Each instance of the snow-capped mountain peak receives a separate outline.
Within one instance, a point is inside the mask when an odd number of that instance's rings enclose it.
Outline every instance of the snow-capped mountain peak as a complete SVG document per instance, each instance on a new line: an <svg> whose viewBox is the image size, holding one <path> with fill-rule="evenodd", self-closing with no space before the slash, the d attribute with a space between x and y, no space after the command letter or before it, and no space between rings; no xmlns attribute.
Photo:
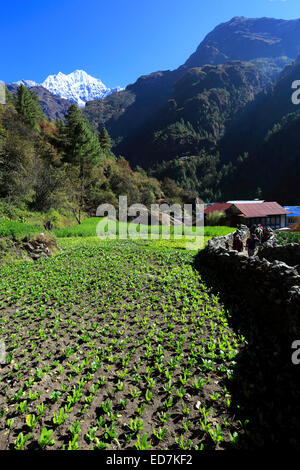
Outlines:
<svg viewBox="0 0 300 470"><path fill-rule="evenodd" d="M42 86L52 93L68 100L81 106L84 106L87 101L95 100L104 98L112 93L122 90L122 88L118 87L113 89L106 87L101 80L88 75L84 70L76 70L68 75L61 72L55 75L49 75L42 84Z"/></svg>
<svg viewBox="0 0 300 470"><path fill-rule="evenodd" d="M18 86L23 85L27 87L28 88L35 87L33 86L38 86L39 84L31 80L25 80L23 79L16 82L13 82L13 85L17 85Z"/></svg>

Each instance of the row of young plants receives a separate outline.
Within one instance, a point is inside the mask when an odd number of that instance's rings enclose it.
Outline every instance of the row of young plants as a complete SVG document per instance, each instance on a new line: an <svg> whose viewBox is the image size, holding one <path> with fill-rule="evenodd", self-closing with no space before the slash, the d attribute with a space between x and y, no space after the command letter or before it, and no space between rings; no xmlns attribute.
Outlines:
<svg viewBox="0 0 300 470"><path fill-rule="evenodd" d="M46 449L207 449L237 447L248 423L237 420L237 406L232 400L228 387L234 370L235 358L246 339L231 330L228 323L228 314L191 265L193 254L189 252L129 241L83 242L79 245L69 244L69 249L53 258L1 268L0 295L0 338L5 342L6 362L1 366L0 397L0 448L19 449L41 448Z"/></svg>
<svg viewBox="0 0 300 470"><path fill-rule="evenodd" d="M91 237L96 235L97 231L97 226L103 218L97 217L91 217L83 220L81 224L77 224L72 226L54 230L55 235L60 238L69 237ZM157 233L150 225L141 225L140 227L135 224L116 221L116 234L119 235L120 228L123 234L130 226L132 231L136 228L142 234L148 234L150 238L151 233ZM204 236L209 237L226 235L234 231L234 228L225 226L204 226ZM183 235L182 231L179 227L169 226L169 232L172 237L174 232L180 235ZM166 233L162 226L160 225L158 229L160 235Z"/></svg>

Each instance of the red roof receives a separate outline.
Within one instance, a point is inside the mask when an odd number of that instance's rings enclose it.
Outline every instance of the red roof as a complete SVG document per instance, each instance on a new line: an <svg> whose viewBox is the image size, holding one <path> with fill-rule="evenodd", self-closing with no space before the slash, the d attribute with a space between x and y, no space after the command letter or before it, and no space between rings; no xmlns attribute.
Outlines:
<svg viewBox="0 0 300 470"><path fill-rule="evenodd" d="M274 215L285 215L289 213L286 210L276 202L265 202L261 203L245 204L240 203L236 204L232 204L241 212L241 216L247 218L266 217Z"/></svg>
<svg viewBox="0 0 300 470"><path fill-rule="evenodd" d="M205 207L204 214L214 213L212 212L219 211L224 211L228 209L228 208L232 206L232 204L228 203L216 203L206 208Z"/></svg>

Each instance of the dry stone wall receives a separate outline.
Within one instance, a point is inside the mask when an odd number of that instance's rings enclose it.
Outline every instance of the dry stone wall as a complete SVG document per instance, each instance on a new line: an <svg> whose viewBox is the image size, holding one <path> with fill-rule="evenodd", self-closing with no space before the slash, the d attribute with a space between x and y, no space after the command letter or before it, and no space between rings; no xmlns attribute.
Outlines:
<svg viewBox="0 0 300 470"><path fill-rule="evenodd" d="M262 245L254 257L249 258L246 252L240 253L232 249L233 234L224 237L214 238L209 241L205 249L200 251L196 258L196 264L200 267L208 268L239 297L247 304L247 310L260 327L265 329L266 333L275 334L283 338L300 339L300 266L294 263L298 260L300 245L283 247L278 245L274 234L267 243ZM249 234L248 228L243 226L244 240ZM282 262L282 258L293 262L289 264Z"/></svg>
<svg viewBox="0 0 300 470"><path fill-rule="evenodd" d="M285 245L275 244L273 246L268 244L262 246L258 251L258 257L261 259L265 258L269 261L281 261L291 266L294 266L299 269L300 265L300 243L293 243Z"/></svg>

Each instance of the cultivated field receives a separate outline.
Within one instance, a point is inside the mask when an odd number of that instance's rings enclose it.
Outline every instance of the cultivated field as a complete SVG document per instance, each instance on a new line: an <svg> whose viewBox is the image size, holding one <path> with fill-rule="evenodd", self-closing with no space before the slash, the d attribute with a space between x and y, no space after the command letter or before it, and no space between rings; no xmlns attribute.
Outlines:
<svg viewBox="0 0 300 470"><path fill-rule="evenodd" d="M99 241L96 237L59 239L64 252L54 257L34 263L24 262L0 268L0 337L4 342L6 350L6 362L1 365L0 400L0 449L209 449L238 447L246 423L238 420L237 409L228 390L234 367L236 354L242 350L246 339L234 333L228 324L229 314L216 296L212 295L198 273L192 266L194 252L182 249L180 241Z"/></svg>

